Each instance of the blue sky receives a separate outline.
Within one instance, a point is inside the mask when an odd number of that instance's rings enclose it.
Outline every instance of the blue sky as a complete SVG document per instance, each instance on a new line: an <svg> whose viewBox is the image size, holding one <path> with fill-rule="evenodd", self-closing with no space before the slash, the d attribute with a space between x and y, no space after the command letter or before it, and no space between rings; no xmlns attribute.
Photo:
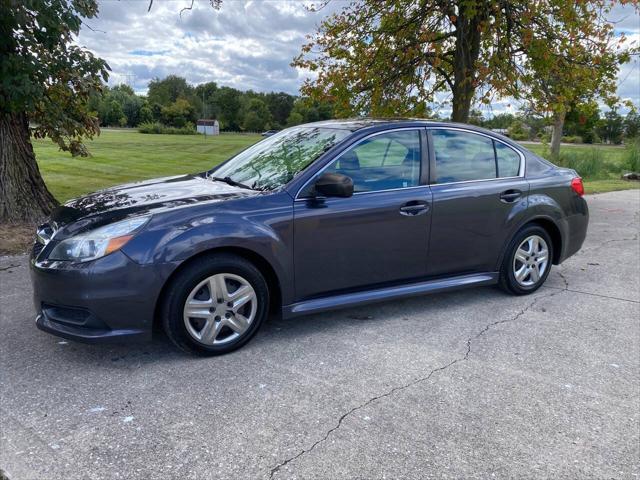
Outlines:
<svg viewBox="0 0 640 480"><path fill-rule="evenodd" d="M180 13L182 8L191 4L191 0L155 0L152 11L147 13L148 0L99 0L100 10L99 17L86 21L77 42L108 61L112 69L110 84L128 83L139 93L145 93L149 80L176 73L194 84L210 81L244 90L279 91L295 94L309 73L289 66L305 41L305 36L314 32L323 18L346 5L344 0L333 0L328 6L316 13L308 12L303 1L271 0L225 0L221 9L217 12L210 7L208 1L196 0L193 10ZM618 94L640 107L640 65L637 56L632 63L623 66L620 72ZM631 41L640 42L640 17L628 6L615 8L610 17L618 33L624 31ZM518 105L508 98L493 103L490 107L484 107L484 115L517 110ZM440 112L447 115L446 94L438 99L445 102Z"/></svg>

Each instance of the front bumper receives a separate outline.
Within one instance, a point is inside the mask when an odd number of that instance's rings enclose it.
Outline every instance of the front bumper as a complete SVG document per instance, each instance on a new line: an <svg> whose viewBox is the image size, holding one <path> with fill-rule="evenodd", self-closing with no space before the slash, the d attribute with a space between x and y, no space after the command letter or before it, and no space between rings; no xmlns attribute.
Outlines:
<svg viewBox="0 0 640 480"><path fill-rule="evenodd" d="M124 329L94 328L83 325L73 325L61 322L58 320L53 320L47 315L45 309L41 313L36 316L36 326L41 330L48 333L64 338L85 343L95 343L110 342L148 340L150 336L150 332L144 329Z"/></svg>
<svg viewBox="0 0 640 480"><path fill-rule="evenodd" d="M157 300L166 280L175 267L175 264L161 264L141 265L134 262L122 252L118 251L94 261L76 264L65 262L31 262L31 271L37 327L46 332L69 339L92 343L111 341L124 341L150 339Z"/></svg>

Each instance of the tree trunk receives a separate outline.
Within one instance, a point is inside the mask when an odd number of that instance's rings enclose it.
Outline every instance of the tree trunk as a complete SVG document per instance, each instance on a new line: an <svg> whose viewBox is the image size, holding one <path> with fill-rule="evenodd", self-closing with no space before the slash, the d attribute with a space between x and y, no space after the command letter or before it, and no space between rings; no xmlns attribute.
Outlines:
<svg viewBox="0 0 640 480"><path fill-rule="evenodd" d="M452 113L451 118L453 122L468 123L472 100L476 89L470 89L465 85L455 82L454 85L452 105Z"/></svg>
<svg viewBox="0 0 640 480"><path fill-rule="evenodd" d="M551 157L555 159L559 156L560 149L566 112L563 110L554 113L554 121L552 134L551 147Z"/></svg>
<svg viewBox="0 0 640 480"><path fill-rule="evenodd" d="M48 190L41 176L30 139L30 134L28 122L26 115L22 113L0 113L0 223L10 223L25 222L34 223L43 219L57 204L56 200Z"/></svg>
<svg viewBox="0 0 640 480"><path fill-rule="evenodd" d="M468 122L472 102L476 91L475 80L476 65L480 52L481 30L480 25L483 20L482 13L484 9L474 13L471 17L467 17L463 8L459 8L459 14L456 20L456 51L454 59L454 76L452 90L452 121L466 123Z"/></svg>

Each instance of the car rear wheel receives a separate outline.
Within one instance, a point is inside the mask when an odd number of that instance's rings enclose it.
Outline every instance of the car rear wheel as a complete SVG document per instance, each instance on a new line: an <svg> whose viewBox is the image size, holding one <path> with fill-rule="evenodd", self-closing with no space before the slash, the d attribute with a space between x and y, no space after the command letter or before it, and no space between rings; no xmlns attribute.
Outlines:
<svg viewBox="0 0 640 480"><path fill-rule="evenodd" d="M549 274L553 256L553 245L551 239L545 229L535 224L522 229L515 235L510 244L502 264L500 275L500 285L502 289L512 294L521 295L532 293L538 289L545 281Z"/></svg>
<svg viewBox="0 0 640 480"><path fill-rule="evenodd" d="M163 327L168 336L177 346L186 351L202 355L216 355L230 352L244 345L257 331L268 314L269 295L267 283L258 269L250 262L241 257L225 254L218 255L214 254L200 258L197 262L189 265L178 274L167 289L162 312Z"/></svg>

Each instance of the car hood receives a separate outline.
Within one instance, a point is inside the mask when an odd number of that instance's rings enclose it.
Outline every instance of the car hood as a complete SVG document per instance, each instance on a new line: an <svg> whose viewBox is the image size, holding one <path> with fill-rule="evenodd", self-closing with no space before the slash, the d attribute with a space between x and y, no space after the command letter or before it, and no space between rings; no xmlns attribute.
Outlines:
<svg viewBox="0 0 640 480"><path fill-rule="evenodd" d="M99 191L70 201L56 209L50 217L54 231L66 226L66 234L72 234L80 230L134 216L165 211L195 204L214 203L258 195L262 192L229 185L223 182L210 180L203 174L196 175L184 175L154 179L122 185Z"/></svg>

